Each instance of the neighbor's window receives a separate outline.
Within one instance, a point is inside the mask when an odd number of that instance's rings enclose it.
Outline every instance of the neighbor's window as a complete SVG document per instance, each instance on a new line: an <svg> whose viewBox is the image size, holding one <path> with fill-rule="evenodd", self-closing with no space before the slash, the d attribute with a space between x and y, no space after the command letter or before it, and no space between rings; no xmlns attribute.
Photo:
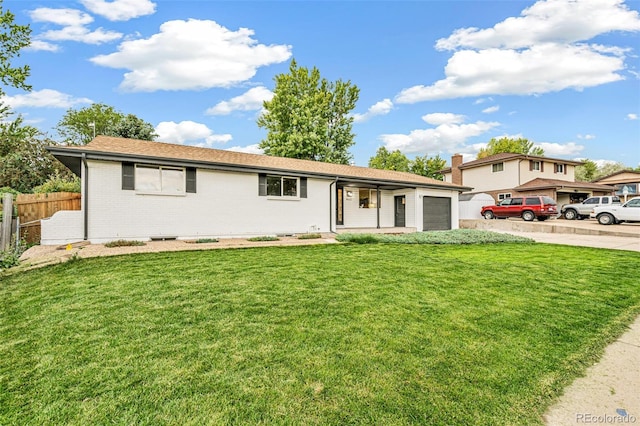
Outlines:
<svg viewBox="0 0 640 426"><path fill-rule="evenodd" d="M500 163L498 163L492 164L492 172L499 172L504 170L504 163L502 162Z"/></svg>
<svg viewBox="0 0 640 426"><path fill-rule="evenodd" d="M266 176L267 188L267 196L293 197L298 197L298 178L289 177L273 176Z"/></svg>
<svg viewBox="0 0 640 426"><path fill-rule="evenodd" d="M565 173L565 165L563 164L555 164L555 173Z"/></svg>
<svg viewBox="0 0 640 426"><path fill-rule="evenodd" d="M371 189L359 188L359 208L377 208L377 201L378 195L377 190Z"/></svg>
<svg viewBox="0 0 640 426"><path fill-rule="evenodd" d="M532 161L531 164L531 170L536 171L541 171L541 161Z"/></svg>
<svg viewBox="0 0 640 426"><path fill-rule="evenodd" d="M185 193L185 170L182 168L177 168L158 166L136 165L135 176L135 187L136 191L169 194L180 194Z"/></svg>
<svg viewBox="0 0 640 426"><path fill-rule="evenodd" d="M512 196L511 193L499 193L498 195L498 199L499 201L503 200Z"/></svg>

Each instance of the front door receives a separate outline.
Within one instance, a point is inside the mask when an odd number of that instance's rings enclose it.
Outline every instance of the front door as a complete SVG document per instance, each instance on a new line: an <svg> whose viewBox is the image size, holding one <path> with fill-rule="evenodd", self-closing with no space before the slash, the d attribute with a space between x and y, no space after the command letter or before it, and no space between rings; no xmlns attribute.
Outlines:
<svg viewBox="0 0 640 426"><path fill-rule="evenodd" d="M402 196L394 196L395 210L395 214L394 227L405 227L405 209L406 199L404 195Z"/></svg>
<svg viewBox="0 0 640 426"><path fill-rule="evenodd" d="M337 186L337 199L336 220L336 224L339 225L343 225L344 223L344 206L343 202L344 188L340 186Z"/></svg>

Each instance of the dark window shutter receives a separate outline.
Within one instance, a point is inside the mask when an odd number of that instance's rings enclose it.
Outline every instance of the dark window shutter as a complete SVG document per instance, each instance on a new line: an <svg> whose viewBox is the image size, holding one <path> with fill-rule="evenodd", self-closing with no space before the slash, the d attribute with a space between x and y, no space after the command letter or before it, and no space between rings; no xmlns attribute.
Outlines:
<svg viewBox="0 0 640 426"><path fill-rule="evenodd" d="M189 193L196 193L196 168L186 168L186 192Z"/></svg>
<svg viewBox="0 0 640 426"><path fill-rule="evenodd" d="M266 196L267 194L267 183L266 174L260 174L258 175L259 179L259 196Z"/></svg>
<svg viewBox="0 0 640 426"><path fill-rule="evenodd" d="M300 198L307 198L307 178L305 177L301 177L300 180Z"/></svg>
<svg viewBox="0 0 640 426"><path fill-rule="evenodd" d="M567 164L564 164L563 167L564 173L566 176L567 172Z"/></svg>
<svg viewBox="0 0 640 426"><path fill-rule="evenodd" d="M135 167L134 163L124 162L122 164L122 190L135 190Z"/></svg>
<svg viewBox="0 0 640 426"><path fill-rule="evenodd" d="M544 161L541 161L540 170L542 172L544 172Z"/></svg>
<svg viewBox="0 0 640 426"><path fill-rule="evenodd" d="M529 163L529 171L532 171L533 169L533 160L530 160Z"/></svg>

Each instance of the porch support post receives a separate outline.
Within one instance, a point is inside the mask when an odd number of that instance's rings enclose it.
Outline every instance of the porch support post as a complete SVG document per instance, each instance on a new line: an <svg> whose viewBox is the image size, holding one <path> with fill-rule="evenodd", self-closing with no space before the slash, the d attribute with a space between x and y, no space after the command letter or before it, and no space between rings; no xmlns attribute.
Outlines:
<svg viewBox="0 0 640 426"><path fill-rule="evenodd" d="M380 198L381 200L380 192L380 188L378 184L376 187L377 200L376 201L377 225L377 229L380 229Z"/></svg>

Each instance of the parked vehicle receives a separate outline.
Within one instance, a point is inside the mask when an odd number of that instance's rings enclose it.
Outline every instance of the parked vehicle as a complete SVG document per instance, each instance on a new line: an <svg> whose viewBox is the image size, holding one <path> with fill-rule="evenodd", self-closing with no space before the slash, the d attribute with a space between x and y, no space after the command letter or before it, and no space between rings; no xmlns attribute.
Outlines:
<svg viewBox="0 0 640 426"><path fill-rule="evenodd" d="M539 221L543 221L549 218L558 216L557 205L554 199L547 196L525 196L523 197L516 197L506 198L496 205L491 205L482 207L481 212L482 216L487 219L514 217L521 217L526 221L532 221L536 217Z"/></svg>
<svg viewBox="0 0 640 426"><path fill-rule="evenodd" d="M622 200L617 196L595 196L586 199L581 203L562 205L561 212L566 220L571 220L588 218L592 210L596 207L604 205L620 204Z"/></svg>
<svg viewBox="0 0 640 426"><path fill-rule="evenodd" d="M640 197L635 197L621 205L617 204L597 207L593 209L590 215L592 218L596 218L601 225L608 225L626 222L640 222Z"/></svg>

